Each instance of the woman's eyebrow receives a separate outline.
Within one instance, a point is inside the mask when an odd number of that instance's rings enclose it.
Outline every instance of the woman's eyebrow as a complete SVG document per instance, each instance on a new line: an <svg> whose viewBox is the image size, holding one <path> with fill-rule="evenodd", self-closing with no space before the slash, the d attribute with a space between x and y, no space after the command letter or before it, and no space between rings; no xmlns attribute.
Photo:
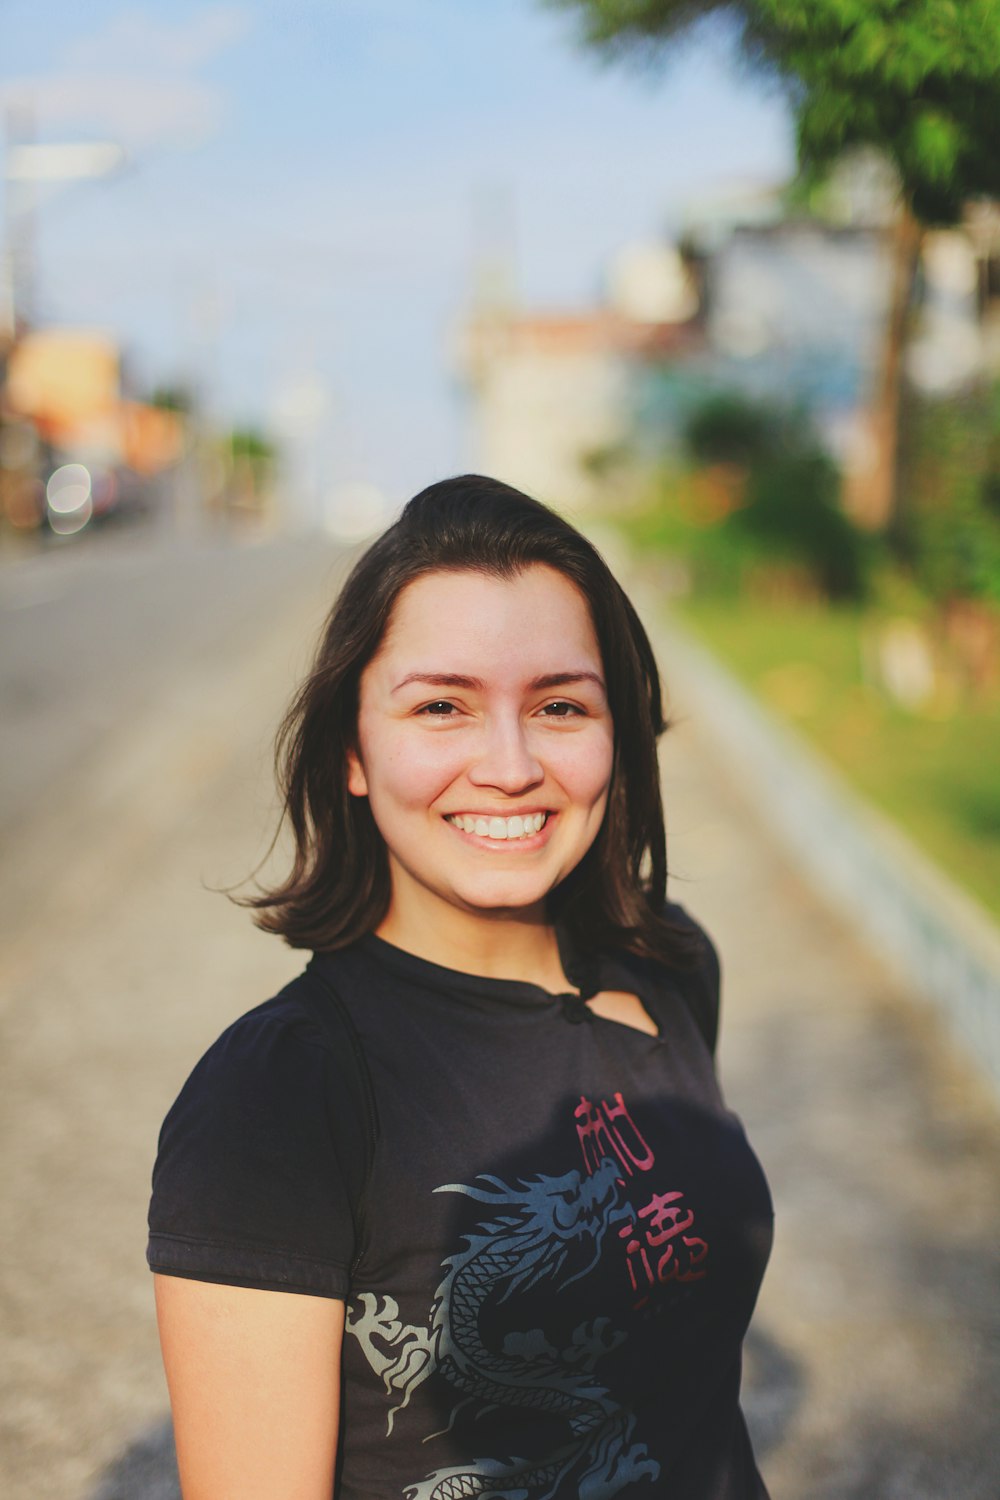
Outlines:
<svg viewBox="0 0 1000 1500"><path fill-rule="evenodd" d="M482 679L453 673L433 673L415 672L407 675L390 691L394 693L411 684L418 683L435 687L446 687L470 690L482 690L487 686ZM530 691L539 691L591 681L604 693L606 685L597 673L587 670L579 670L545 674L531 680L527 685Z"/></svg>
<svg viewBox="0 0 1000 1500"><path fill-rule="evenodd" d="M416 683L437 687L448 687L473 690L484 688L484 683L480 679L452 673L432 673L412 672L405 677L390 691L394 693L411 684Z"/></svg>
<svg viewBox="0 0 1000 1500"><path fill-rule="evenodd" d="M544 690L564 686L569 686L583 682L590 682L596 685L601 691L605 692L605 683L598 673L587 670L574 671L546 674L540 677L533 679L529 686L532 690Z"/></svg>

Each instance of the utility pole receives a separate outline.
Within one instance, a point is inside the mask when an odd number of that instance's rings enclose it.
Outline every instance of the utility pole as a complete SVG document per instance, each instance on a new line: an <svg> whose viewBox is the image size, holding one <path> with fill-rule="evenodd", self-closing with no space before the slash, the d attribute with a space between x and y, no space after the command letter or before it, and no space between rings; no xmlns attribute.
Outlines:
<svg viewBox="0 0 1000 1500"><path fill-rule="evenodd" d="M39 186L106 176L119 169L126 160L124 149L112 142L35 143L34 138L34 116L29 106L9 107L4 120L4 193L3 242L0 251L0 342L12 343L38 318L36 228Z"/></svg>

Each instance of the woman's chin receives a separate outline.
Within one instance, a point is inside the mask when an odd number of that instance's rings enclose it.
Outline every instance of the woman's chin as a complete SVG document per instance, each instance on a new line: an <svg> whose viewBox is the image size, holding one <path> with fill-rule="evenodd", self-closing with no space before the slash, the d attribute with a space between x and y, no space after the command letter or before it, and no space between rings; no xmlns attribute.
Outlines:
<svg viewBox="0 0 1000 1500"><path fill-rule="evenodd" d="M454 904L467 912L484 915L526 914L534 910L544 910L551 887L551 882L534 880L491 879L464 884L453 892Z"/></svg>

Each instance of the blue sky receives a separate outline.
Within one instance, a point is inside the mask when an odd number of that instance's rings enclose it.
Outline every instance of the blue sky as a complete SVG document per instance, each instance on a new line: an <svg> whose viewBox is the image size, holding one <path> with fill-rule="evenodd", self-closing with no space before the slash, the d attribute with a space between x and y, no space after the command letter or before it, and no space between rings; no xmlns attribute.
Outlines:
<svg viewBox="0 0 1000 1500"><path fill-rule="evenodd" d="M40 309L45 321L109 328L123 342L140 383L196 377L213 409L225 418L279 423L303 384L315 390L322 415L310 441L311 471L330 481L374 481L396 501L467 461L462 400L451 364L449 336L468 304L476 250L493 222L512 246L518 296L530 308L567 308L592 303L614 250L677 224L687 200L733 178L780 179L790 168L793 147L782 101L728 67L718 35L687 46L665 71L604 67L576 43L574 18L526 0L289 0L275 5L171 2L143 8L111 1L0 0L0 105L29 101L40 140L114 139L127 148L131 165L116 177L61 187L42 198L37 214Z"/></svg>

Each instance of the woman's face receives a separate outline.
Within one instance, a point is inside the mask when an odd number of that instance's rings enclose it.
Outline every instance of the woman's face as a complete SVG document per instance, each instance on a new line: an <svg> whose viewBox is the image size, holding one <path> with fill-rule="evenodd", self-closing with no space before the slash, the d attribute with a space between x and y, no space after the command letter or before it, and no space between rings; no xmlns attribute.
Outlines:
<svg viewBox="0 0 1000 1500"><path fill-rule="evenodd" d="M585 598L563 574L545 565L533 565L509 580L471 571L442 571L424 575L401 591L379 651L361 676L357 752L350 755L349 790L366 797L389 854L392 902L385 924L397 938L462 913L484 916L543 914L545 898L579 863L595 838L604 815L612 769L614 739L599 648Z"/></svg>

